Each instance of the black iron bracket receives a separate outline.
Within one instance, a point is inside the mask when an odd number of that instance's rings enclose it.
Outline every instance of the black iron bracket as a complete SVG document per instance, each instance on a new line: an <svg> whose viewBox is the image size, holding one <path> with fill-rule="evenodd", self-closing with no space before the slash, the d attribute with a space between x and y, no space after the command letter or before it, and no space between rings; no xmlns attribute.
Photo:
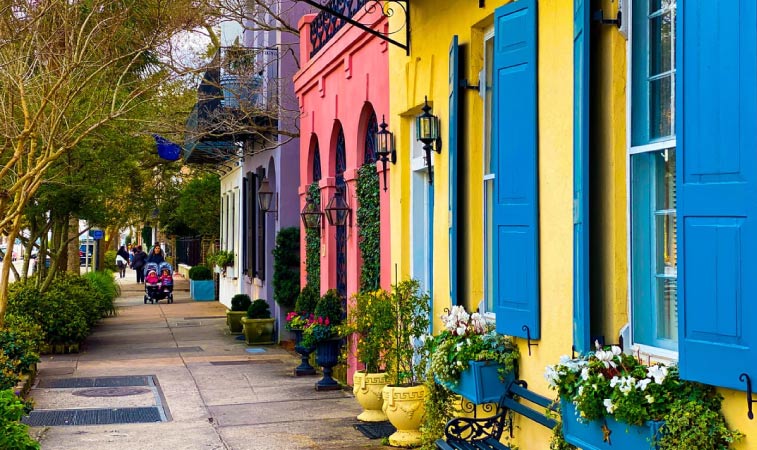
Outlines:
<svg viewBox="0 0 757 450"><path fill-rule="evenodd" d="M461 79L460 82L460 87L466 89L474 90L476 91L480 91L480 84L473 85L466 79Z"/></svg>
<svg viewBox="0 0 757 450"><path fill-rule="evenodd" d="M618 11L615 19L607 19L604 17L604 13L601 9L594 12L592 19L596 22L603 25L615 25L619 30L622 25L622 12Z"/></svg>
<svg viewBox="0 0 757 450"><path fill-rule="evenodd" d="M743 382L745 381L747 386L746 395L747 406L748 408L747 417L751 420L753 420L754 416L752 409L753 403L756 401L753 396L752 391L752 386L751 379L747 373L740 373L739 380Z"/></svg>
<svg viewBox="0 0 757 450"><path fill-rule="evenodd" d="M531 334L530 333L530 328L526 325L522 325L522 330L526 332L527 340L527 344L528 348L529 356L531 356L531 347L534 346L538 346L538 344L532 342Z"/></svg>
<svg viewBox="0 0 757 450"><path fill-rule="evenodd" d="M370 27L351 18L345 15L326 4L321 4L314 0L297 0L305 3L311 6L334 16L382 40L405 50L408 57L410 53L409 4L409 0L393 0L389 3L396 3L403 9L405 16L405 22L404 26L406 38L406 43L402 43L388 36L388 35L375 30ZM367 0L365 7L369 12L378 7L384 8L383 4L378 0ZM384 12L385 16L390 17L394 14L393 10L389 8L388 12Z"/></svg>

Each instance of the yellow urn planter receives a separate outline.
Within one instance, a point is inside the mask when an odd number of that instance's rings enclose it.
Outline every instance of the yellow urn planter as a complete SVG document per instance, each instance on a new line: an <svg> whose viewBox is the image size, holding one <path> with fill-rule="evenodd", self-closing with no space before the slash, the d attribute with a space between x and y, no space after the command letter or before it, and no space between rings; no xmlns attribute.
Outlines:
<svg viewBox="0 0 757 450"><path fill-rule="evenodd" d="M390 422L398 430L389 437L389 445L397 447L409 447L418 446L421 441L421 434L419 430L425 411L425 398L427 394L427 388L423 385L415 386L386 386L383 390L383 410Z"/></svg>
<svg viewBox="0 0 757 450"><path fill-rule="evenodd" d="M360 371L354 373L353 378L353 393L364 411L356 417L358 420L366 422L382 422L387 420L387 416L382 410L383 403L382 392L383 388L388 384L388 374L384 373L367 373Z"/></svg>

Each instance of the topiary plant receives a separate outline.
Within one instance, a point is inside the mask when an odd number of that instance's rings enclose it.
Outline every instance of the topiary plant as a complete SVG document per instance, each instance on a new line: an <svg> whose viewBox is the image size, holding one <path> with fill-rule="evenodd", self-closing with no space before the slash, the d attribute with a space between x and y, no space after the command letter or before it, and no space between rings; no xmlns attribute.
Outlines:
<svg viewBox="0 0 757 450"><path fill-rule="evenodd" d="M232 297L231 302L231 311L248 311L252 303L251 299L248 295L244 294L237 294Z"/></svg>
<svg viewBox="0 0 757 450"><path fill-rule="evenodd" d="M281 306L287 308L294 306L300 291L300 233L298 227L281 228L276 238L276 244L272 252L274 259L273 265L274 269L273 279L274 299Z"/></svg>
<svg viewBox="0 0 757 450"><path fill-rule="evenodd" d="M193 267L189 271L189 276L190 280L200 281L207 280L213 280L213 274L211 270L207 267L202 265L198 265Z"/></svg>
<svg viewBox="0 0 757 450"><path fill-rule="evenodd" d="M316 317L321 317L324 319L328 318L331 325L339 325L343 320L345 312L342 298L336 289L330 289L321 297L316 306L314 313Z"/></svg>
<svg viewBox="0 0 757 450"><path fill-rule="evenodd" d="M313 314L320 298L318 290L314 287L307 285L300 293L295 304L295 312L302 313Z"/></svg>
<svg viewBox="0 0 757 450"><path fill-rule="evenodd" d="M249 307L247 310L247 317L250 319L266 319L271 317L271 315L268 303L263 299L256 299Z"/></svg>

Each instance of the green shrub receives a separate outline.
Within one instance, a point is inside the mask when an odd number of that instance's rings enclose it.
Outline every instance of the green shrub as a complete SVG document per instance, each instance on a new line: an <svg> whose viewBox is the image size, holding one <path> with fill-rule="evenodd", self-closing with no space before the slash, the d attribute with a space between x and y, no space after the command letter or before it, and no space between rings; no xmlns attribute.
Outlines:
<svg viewBox="0 0 757 450"><path fill-rule="evenodd" d="M118 272L118 268L115 261L116 259L117 252L113 250L105 251L104 257L104 261L103 268L110 271L114 272Z"/></svg>
<svg viewBox="0 0 757 450"><path fill-rule="evenodd" d="M338 325L343 321L345 312L342 298L336 289L330 289L321 297L316 306L314 312L316 317L328 318L331 325Z"/></svg>
<svg viewBox="0 0 757 450"><path fill-rule="evenodd" d="M274 300L280 305L285 308L290 308L294 306L300 291L300 233L298 227L281 228L276 238L276 244L272 252L274 259L273 265L274 269L273 282Z"/></svg>
<svg viewBox="0 0 757 450"><path fill-rule="evenodd" d="M249 296L245 294L237 294L232 297L231 302L231 311L248 311L249 307L251 306L252 302Z"/></svg>
<svg viewBox="0 0 757 450"><path fill-rule="evenodd" d="M268 303L262 299L256 299L249 307L247 310L247 317L251 319L261 319L270 318L271 315Z"/></svg>
<svg viewBox="0 0 757 450"><path fill-rule="evenodd" d="M114 277L112 272L107 271L101 271L89 272L82 277L88 282L96 297L99 312L101 317L116 315L115 299L120 295L120 288Z"/></svg>
<svg viewBox="0 0 757 450"><path fill-rule="evenodd" d="M39 362L39 352L44 334L40 326L27 317L8 314L5 319L5 324L0 330L0 389L8 389L16 385L22 373L28 372L32 365Z"/></svg>
<svg viewBox="0 0 757 450"><path fill-rule="evenodd" d="M24 414L28 413L28 405L15 395L12 390L2 390L0 393L0 449L26 450L39 449L40 445L28 436L28 426L19 422Z"/></svg>
<svg viewBox="0 0 757 450"><path fill-rule="evenodd" d="M320 294L316 288L308 285L300 292L295 305L295 311L299 313L304 313L313 314L320 298Z"/></svg>
<svg viewBox="0 0 757 450"><path fill-rule="evenodd" d="M213 280L213 274L211 270L206 266L200 265L192 267L189 271L189 276L190 280L200 281L205 280Z"/></svg>

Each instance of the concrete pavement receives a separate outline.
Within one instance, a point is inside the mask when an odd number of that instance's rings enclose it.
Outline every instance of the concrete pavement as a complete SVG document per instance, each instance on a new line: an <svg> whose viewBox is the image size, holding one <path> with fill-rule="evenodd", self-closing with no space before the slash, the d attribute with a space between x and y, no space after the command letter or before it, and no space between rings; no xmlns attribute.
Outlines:
<svg viewBox="0 0 757 450"><path fill-rule="evenodd" d="M296 355L278 346L249 347L228 333L225 323L225 308L217 302L194 302L189 299L188 281L176 280L175 303L143 304L142 285L136 285L133 271L127 271L127 277L120 281L123 295L118 299L119 315L102 321L85 343L80 354L43 356L37 381L31 393L37 411L155 407L160 410L164 421L151 423L33 427L31 432L41 443L43 449L251 449L381 449L380 440L369 440L353 428L360 410L350 391L315 392L314 383L320 377L293 377L292 370L300 361ZM56 386L60 379L148 375L155 382L141 387L87 389Z"/></svg>

